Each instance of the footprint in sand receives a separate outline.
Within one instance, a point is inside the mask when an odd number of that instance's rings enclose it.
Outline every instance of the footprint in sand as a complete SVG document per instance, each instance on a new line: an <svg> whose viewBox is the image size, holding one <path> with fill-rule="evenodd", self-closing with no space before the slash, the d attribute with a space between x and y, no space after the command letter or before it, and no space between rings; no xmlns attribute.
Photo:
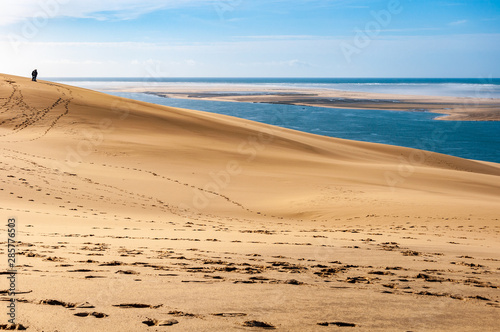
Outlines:
<svg viewBox="0 0 500 332"><path fill-rule="evenodd" d="M347 327L356 327L356 324L351 323L339 322L320 322L322 323L317 323L317 325L324 326L330 326Z"/></svg>
<svg viewBox="0 0 500 332"><path fill-rule="evenodd" d="M127 308L147 308L156 309L164 305L161 304L156 306L145 304L131 303L133 304L123 304L113 305L114 307Z"/></svg>
<svg viewBox="0 0 500 332"><path fill-rule="evenodd" d="M266 329L275 329L275 326L272 325L268 323L254 320L250 320L252 321L245 321L242 325L246 327L260 327Z"/></svg>
<svg viewBox="0 0 500 332"><path fill-rule="evenodd" d="M174 311L169 311L169 313L167 314L179 317L199 317L199 315L190 313L186 313L181 311L176 310Z"/></svg>
<svg viewBox="0 0 500 332"><path fill-rule="evenodd" d="M0 323L0 330L26 330L29 328L24 326L21 324L5 324L1 325Z"/></svg>
<svg viewBox="0 0 500 332"><path fill-rule="evenodd" d="M210 314L214 316L225 317L240 317L247 316L247 314L245 313L213 313L215 314Z"/></svg>
<svg viewBox="0 0 500 332"><path fill-rule="evenodd" d="M144 321L142 323L146 325L151 327L154 326L171 326L179 323L178 322L178 321L174 319L166 320L160 320L148 318Z"/></svg>
<svg viewBox="0 0 500 332"><path fill-rule="evenodd" d="M47 300L43 300L38 303L41 304L46 305L61 306L67 308L75 308L77 305L74 303L67 303L62 301L49 299Z"/></svg>
<svg viewBox="0 0 500 332"><path fill-rule="evenodd" d="M110 316L108 315L103 313L95 312L83 312L79 313L73 314L78 317L85 317L92 316L96 318L104 318Z"/></svg>
<svg viewBox="0 0 500 332"><path fill-rule="evenodd" d="M118 274L135 275L139 274L139 272L131 270L118 270L118 271L114 273Z"/></svg>

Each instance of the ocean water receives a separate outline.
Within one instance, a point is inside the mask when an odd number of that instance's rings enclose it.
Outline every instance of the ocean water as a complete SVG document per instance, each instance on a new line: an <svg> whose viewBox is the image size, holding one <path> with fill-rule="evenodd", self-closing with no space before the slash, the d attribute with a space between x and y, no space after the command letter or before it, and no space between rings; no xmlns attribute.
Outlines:
<svg viewBox="0 0 500 332"><path fill-rule="evenodd" d="M238 117L291 129L327 136L362 141L416 148L466 158L500 163L500 121L483 122L467 121L438 121L433 119L439 115L434 113L373 110L339 109L275 104L225 102L168 98L142 93L119 92L115 90L127 87L160 86L174 84L191 85L226 84L229 92L236 85L258 85L264 88L270 85L312 87L324 86L357 85L363 91L368 92L372 89L380 89L384 92L394 93L394 89L412 89L416 93L426 91L443 91L449 89L455 94L462 97L473 96L479 91L489 91L488 96L494 91L499 95L495 98L500 98L500 80L496 79L486 83L473 79L452 80L440 79L409 79L405 80L385 79L374 81L376 79L336 79L332 80L324 79L188 79L141 80L136 78L126 79L53 79L59 82L93 89L119 96L162 105L198 110Z"/></svg>

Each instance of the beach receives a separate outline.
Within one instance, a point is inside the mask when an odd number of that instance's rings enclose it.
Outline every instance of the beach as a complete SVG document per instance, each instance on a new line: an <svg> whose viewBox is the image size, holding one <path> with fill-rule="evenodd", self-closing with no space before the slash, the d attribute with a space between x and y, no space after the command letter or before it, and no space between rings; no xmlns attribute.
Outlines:
<svg viewBox="0 0 500 332"><path fill-rule="evenodd" d="M7 266L8 220L16 220L16 322L33 331L230 331L274 329L284 331L354 330L359 331L468 331L473 330L494 331L500 322L500 223L500 165L402 147L330 138L212 113L149 104L63 84L0 74L0 191L2 223L2 274L11 275ZM328 107L424 111L446 114L441 120L498 121L498 99L408 96L300 89L253 90L222 87L198 88L179 86L167 90L148 87L126 89L168 97L263 103L279 103ZM5 307L10 302L8 278L2 278L0 290ZM7 315L2 313L1 325L7 322Z"/></svg>

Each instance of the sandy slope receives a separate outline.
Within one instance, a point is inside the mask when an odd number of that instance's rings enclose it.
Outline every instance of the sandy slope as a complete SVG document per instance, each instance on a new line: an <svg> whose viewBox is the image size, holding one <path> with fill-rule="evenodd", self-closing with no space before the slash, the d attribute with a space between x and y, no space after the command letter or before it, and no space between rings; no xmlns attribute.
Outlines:
<svg viewBox="0 0 500 332"><path fill-rule="evenodd" d="M166 327L148 327L143 321L177 320L171 330L260 330L249 321L264 321L282 330L311 331L329 329L316 323L351 322L360 330L468 330L480 324L486 331L499 325L499 225L500 166L411 149L322 137L209 113L164 107L114 97L88 90L0 74L0 195L2 218L18 217L19 263L19 293L18 321L36 331L111 331L162 330Z"/></svg>

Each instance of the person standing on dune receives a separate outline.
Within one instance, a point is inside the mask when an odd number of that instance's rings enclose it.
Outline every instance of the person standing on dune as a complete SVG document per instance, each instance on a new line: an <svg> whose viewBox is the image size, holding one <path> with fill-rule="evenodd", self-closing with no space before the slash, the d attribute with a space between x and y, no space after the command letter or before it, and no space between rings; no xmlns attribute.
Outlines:
<svg viewBox="0 0 500 332"><path fill-rule="evenodd" d="M36 68L32 73L32 81L36 82L37 77L38 73Z"/></svg>

